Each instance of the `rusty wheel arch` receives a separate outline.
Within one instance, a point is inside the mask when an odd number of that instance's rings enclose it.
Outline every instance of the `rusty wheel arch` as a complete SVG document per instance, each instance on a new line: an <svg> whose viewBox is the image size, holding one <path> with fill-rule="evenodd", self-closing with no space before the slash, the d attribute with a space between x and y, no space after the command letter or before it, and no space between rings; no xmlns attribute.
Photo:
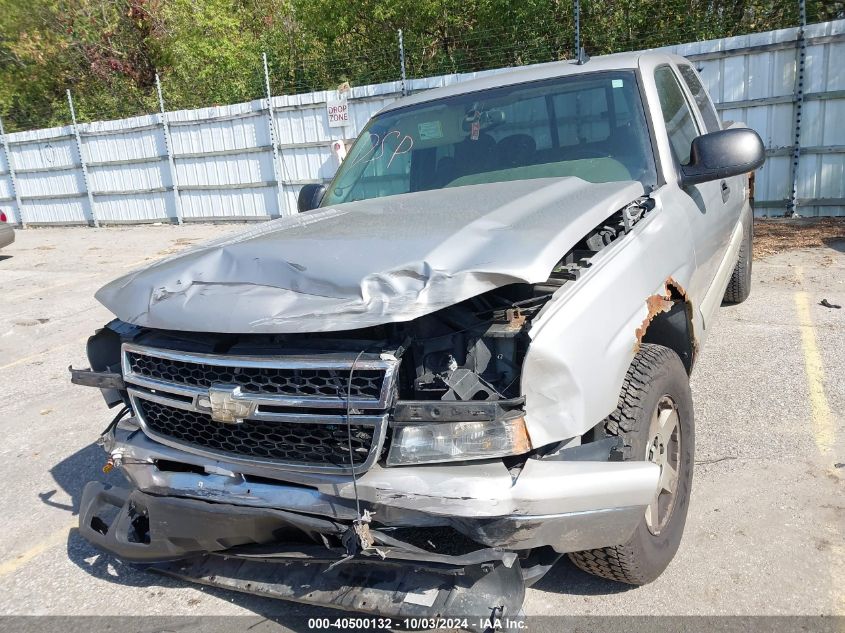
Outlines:
<svg viewBox="0 0 845 633"><path fill-rule="evenodd" d="M698 345L695 335L693 320L693 305L682 285L669 276L664 283L665 293L652 295L646 299L647 315L635 332L636 339L634 347L635 355L639 350L642 343L651 343L662 345L675 351L681 359L688 373L692 371L698 352Z"/></svg>

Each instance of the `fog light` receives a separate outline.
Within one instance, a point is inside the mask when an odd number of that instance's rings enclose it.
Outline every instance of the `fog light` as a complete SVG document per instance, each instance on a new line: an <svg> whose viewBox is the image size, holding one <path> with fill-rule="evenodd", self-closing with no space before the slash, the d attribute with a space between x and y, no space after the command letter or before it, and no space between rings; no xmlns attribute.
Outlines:
<svg viewBox="0 0 845 633"><path fill-rule="evenodd" d="M468 421L444 423L406 424L396 426L393 430L393 436L387 459L387 465L415 464L486 459L526 453L532 449L523 416L483 421Z"/></svg>

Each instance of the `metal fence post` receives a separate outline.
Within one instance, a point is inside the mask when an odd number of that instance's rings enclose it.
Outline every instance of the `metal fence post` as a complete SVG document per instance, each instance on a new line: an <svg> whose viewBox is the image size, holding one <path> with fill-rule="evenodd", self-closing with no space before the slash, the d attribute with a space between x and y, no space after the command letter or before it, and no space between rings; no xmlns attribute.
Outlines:
<svg viewBox="0 0 845 633"><path fill-rule="evenodd" d="M792 153L791 174L791 191L785 215L789 217L799 217L797 209L798 203L798 194L797 190L799 173L801 124L804 98L804 78L806 62L806 43L804 35L804 30L806 26L806 5L805 0L799 0L799 22L798 33L796 38L797 56L793 114L794 141Z"/></svg>
<svg viewBox="0 0 845 633"><path fill-rule="evenodd" d="M406 75L405 54L403 37L403 33L402 29L398 29L398 39L400 63L401 81L401 92L402 96L406 96L407 92L406 87Z"/></svg>
<svg viewBox="0 0 845 633"><path fill-rule="evenodd" d="M67 88L66 92L72 120L74 132L81 164L83 175L83 180L90 206L91 215L95 228L99 228L99 222L96 215L93 194L90 185L87 164L83 151L82 141L77 122L71 91Z"/></svg>
<svg viewBox="0 0 845 633"><path fill-rule="evenodd" d="M575 33L575 55L577 59L581 60L581 44L580 21L580 0L574 0L573 11L574 9Z"/></svg>
<svg viewBox="0 0 845 633"><path fill-rule="evenodd" d="M266 52L262 54L266 96L269 121L269 130L272 147L274 171L277 183L277 210L280 217L284 215L291 215L284 192L284 179L283 181L284 168L279 148L281 141L277 128L272 102L272 98L269 77L269 70Z"/></svg>
<svg viewBox="0 0 845 633"><path fill-rule="evenodd" d="M160 109L160 118L163 130L168 161L174 197L174 202L178 225L183 224L183 213L178 183L178 180L173 151L169 125L167 117L159 75L156 72L155 77L156 86Z"/></svg>
<svg viewBox="0 0 845 633"><path fill-rule="evenodd" d="M0 137L2 137L2 144L5 154L8 167L11 186L13 195L14 195L17 207L17 221L22 228L26 228L26 224L24 220L22 203L19 189L17 185L15 170L12 155L9 146L7 137L3 125L2 118L0 118Z"/></svg>

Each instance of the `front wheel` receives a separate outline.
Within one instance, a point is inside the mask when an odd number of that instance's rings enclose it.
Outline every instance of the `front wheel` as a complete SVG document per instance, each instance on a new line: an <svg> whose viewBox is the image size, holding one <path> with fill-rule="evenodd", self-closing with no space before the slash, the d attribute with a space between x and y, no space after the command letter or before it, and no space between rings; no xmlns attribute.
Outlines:
<svg viewBox="0 0 845 633"><path fill-rule="evenodd" d="M670 349L659 345L643 344L627 372L616 410L605 421L604 428L607 435L622 438L622 459L626 461L651 461L660 467L659 483L653 497L632 537L623 545L570 553L569 557L576 566L589 573L615 581L636 585L646 584L656 579L668 567L680 544L688 510L694 459L694 426L692 400L687 373L678 355Z"/></svg>

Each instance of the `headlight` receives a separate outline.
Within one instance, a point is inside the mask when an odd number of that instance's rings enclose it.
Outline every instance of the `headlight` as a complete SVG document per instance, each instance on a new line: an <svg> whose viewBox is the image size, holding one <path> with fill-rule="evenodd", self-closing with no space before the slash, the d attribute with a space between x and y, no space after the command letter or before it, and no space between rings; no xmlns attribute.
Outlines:
<svg viewBox="0 0 845 633"><path fill-rule="evenodd" d="M526 453L532 449L523 416L505 419L440 423L404 424L395 427L387 461L387 466L398 465L486 459Z"/></svg>

